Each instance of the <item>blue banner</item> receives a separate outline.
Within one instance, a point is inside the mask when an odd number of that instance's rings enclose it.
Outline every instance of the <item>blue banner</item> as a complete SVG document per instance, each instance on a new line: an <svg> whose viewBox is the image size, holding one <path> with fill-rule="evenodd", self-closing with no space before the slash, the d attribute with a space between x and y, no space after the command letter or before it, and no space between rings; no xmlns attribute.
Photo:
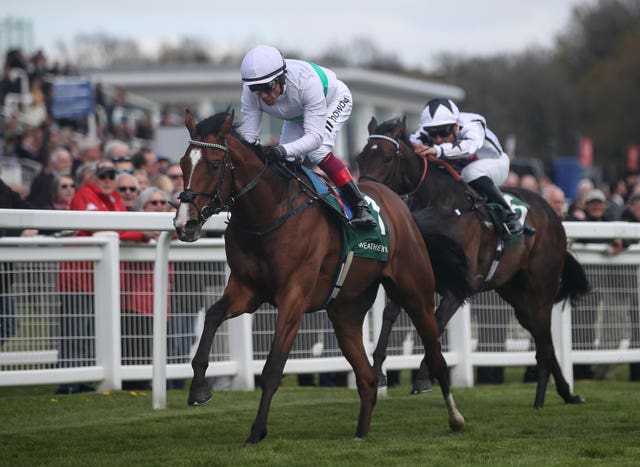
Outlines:
<svg viewBox="0 0 640 467"><path fill-rule="evenodd" d="M90 80L81 78L75 79L70 79L66 78L53 81L52 98L52 114L54 118L70 118L87 116L93 113L94 103L93 89Z"/></svg>

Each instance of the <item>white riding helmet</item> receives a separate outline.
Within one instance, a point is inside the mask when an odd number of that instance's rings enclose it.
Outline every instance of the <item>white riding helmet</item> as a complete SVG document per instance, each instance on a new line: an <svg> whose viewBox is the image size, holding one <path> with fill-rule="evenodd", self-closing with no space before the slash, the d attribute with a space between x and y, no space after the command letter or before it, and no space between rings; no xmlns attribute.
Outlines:
<svg viewBox="0 0 640 467"><path fill-rule="evenodd" d="M459 114L459 110L455 103L448 99L437 98L429 101L426 105L421 114L420 122L420 126L429 128L457 123Z"/></svg>
<svg viewBox="0 0 640 467"><path fill-rule="evenodd" d="M241 77L246 86L257 84L269 83L286 71L286 64L283 56L279 50L271 46L259 45L250 50L243 59L241 65Z"/></svg>

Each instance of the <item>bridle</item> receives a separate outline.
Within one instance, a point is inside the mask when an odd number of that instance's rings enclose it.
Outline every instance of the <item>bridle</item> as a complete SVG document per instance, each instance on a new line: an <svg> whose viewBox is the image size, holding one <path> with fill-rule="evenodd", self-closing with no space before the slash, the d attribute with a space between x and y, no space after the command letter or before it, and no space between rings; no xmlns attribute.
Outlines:
<svg viewBox="0 0 640 467"><path fill-rule="evenodd" d="M368 136L368 141L375 139L380 139L391 142L395 145L396 149L393 160L392 168L383 182L373 177L366 175L361 175L359 179L371 180L389 186L389 184L396 176L400 168L400 160L404 155L401 150L399 141L391 137L380 134L372 134ZM415 154L423 161L423 169L422 174L414 189L410 190L410 192L402 195L403 196L413 196L419 189L426 177L428 166L428 157Z"/></svg>
<svg viewBox="0 0 640 467"><path fill-rule="evenodd" d="M190 139L189 144L197 147L218 149L224 152L224 157L222 163L221 172L215 190L211 192L197 192L193 191L188 187L179 195L178 199L182 202L192 204L196 209L198 216L198 221L201 225L210 217L223 211L233 206L237 200L255 187L264 175L268 167L269 163L268 159L264 159L264 166L255 178L252 180L239 191L234 194L234 189L236 180L235 175L235 167L230 160L228 144L226 138L223 145L198 141ZM224 180L227 172L228 167L232 178L232 190L228 198L224 201L221 191ZM207 205L200 209L195 201L196 196L205 196L209 198Z"/></svg>

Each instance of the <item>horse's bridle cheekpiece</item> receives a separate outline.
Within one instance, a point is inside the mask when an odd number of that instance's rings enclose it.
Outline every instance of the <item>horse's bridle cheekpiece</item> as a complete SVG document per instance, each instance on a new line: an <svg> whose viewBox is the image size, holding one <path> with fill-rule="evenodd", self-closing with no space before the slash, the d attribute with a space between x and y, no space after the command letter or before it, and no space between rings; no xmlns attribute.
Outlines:
<svg viewBox="0 0 640 467"><path fill-rule="evenodd" d="M232 192L226 201L222 199L221 192L221 187L226 175L226 169L230 164L231 174L233 181L232 185L235 186L235 167L229 163L229 149L226 140L224 146L216 143L210 143L189 139L188 144L200 147L216 149L223 151L224 155L221 174L214 192L194 192L188 187L179 195L178 199L182 202L193 204L197 211L198 215L198 222L203 223L211 216L219 213L232 206L236 200L255 187L266 171L268 166L269 161L266 159L264 167L257 176L237 193ZM209 202L200 210L195 201L195 196L205 196L209 198Z"/></svg>
<svg viewBox="0 0 640 467"><path fill-rule="evenodd" d="M391 171L384 181L376 180L375 178L364 175L361 175L360 179L367 179L387 185L391 180L395 178L397 171L400 170L400 160L403 156L400 143L397 139L381 134L372 134L368 136L368 141L376 139L381 139L393 143L396 148L395 156L393 161L393 165ZM427 158L419 156L423 163L423 172L417 185L408 193L403 193L403 196L413 196L417 191L421 183L425 179L428 165Z"/></svg>

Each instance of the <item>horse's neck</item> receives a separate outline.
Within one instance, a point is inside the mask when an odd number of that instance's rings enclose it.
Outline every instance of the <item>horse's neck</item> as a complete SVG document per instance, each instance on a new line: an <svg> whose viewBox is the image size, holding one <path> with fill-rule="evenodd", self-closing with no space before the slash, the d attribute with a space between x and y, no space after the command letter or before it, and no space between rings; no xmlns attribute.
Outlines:
<svg viewBox="0 0 640 467"><path fill-rule="evenodd" d="M264 167L261 162L257 164L253 160L249 163L235 162L235 192L239 193L253 182L255 186L238 198L230 210L236 219L246 226L254 226L267 224L288 210L288 200L291 182L275 172L272 168L268 168L260 179L255 183L256 179Z"/></svg>
<svg viewBox="0 0 640 467"><path fill-rule="evenodd" d="M445 170L430 162L425 179L422 184L420 190L415 194L414 206L423 208L428 207L445 213L457 209L462 209L471 204L468 196L466 192L467 188L464 182L456 180Z"/></svg>
<svg viewBox="0 0 640 467"><path fill-rule="evenodd" d="M407 194L415 191L418 186L421 182L424 166L423 160L415 154L408 156L404 156L404 162L400 166L400 172L397 177L400 185L398 188L391 187L402 194Z"/></svg>

